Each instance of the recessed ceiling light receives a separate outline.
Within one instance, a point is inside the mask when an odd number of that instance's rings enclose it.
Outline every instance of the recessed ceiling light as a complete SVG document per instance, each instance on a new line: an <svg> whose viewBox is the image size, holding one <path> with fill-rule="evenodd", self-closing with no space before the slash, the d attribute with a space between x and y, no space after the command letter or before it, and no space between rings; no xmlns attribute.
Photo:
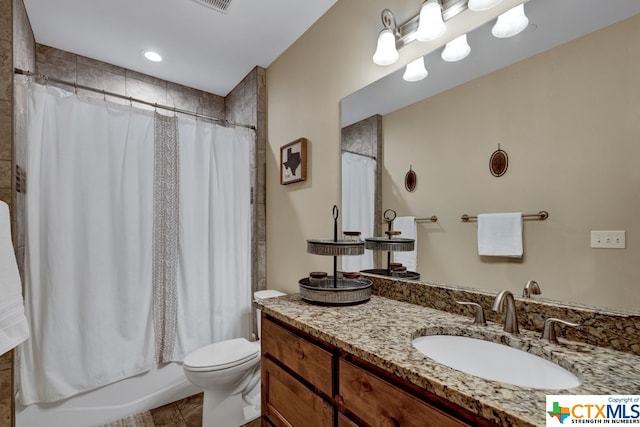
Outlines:
<svg viewBox="0 0 640 427"><path fill-rule="evenodd" d="M153 62L158 62L162 61L162 56L157 53L153 51L145 51L144 54L145 58Z"/></svg>

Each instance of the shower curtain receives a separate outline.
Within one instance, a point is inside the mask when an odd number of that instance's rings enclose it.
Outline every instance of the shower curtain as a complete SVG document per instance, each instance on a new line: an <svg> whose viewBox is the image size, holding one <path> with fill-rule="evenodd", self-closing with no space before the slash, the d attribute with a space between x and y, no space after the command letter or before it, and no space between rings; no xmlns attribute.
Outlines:
<svg viewBox="0 0 640 427"><path fill-rule="evenodd" d="M174 282L162 280L161 286L174 286L173 290L162 288L162 297L170 302L174 313L154 324L154 316L172 314L154 309L154 278L157 292L159 280L154 275L154 247L158 185L154 196L154 145L158 136L157 125L163 121L152 112L75 95L62 90L32 83L15 85L17 94L28 98L26 133L26 168L27 178L25 240L25 306L32 336L18 350L18 386L21 403L53 402L148 370L159 360L181 360L184 355L198 347L227 338L247 335L251 303L249 269L250 249L249 154L253 131L225 128L201 121L173 118L177 186L164 191L163 198L177 205L177 234L161 233L164 239L175 239L174 260L164 260L165 266L174 263ZM158 336L170 341L170 354L163 359L155 346ZM231 229L232 236L220 234ZM166 326L175 333L166 335Z"/></svg>
<svg viewBox="0 0 640 427"><path fill-rule="evenodd" d="M363 239L374 236L375 188L376 160L369 157L348 152L342 152L342 229L349 231L360 231ZM342 269L346 271L357 271L373 268L373 252L366 249L364 254L359 256L342 256Z"/></svg>
<svg viewBox="0 0 640 427"><path fill-rule="evenodd" d="M251 227L249 158L254 131L244 128L227 128L189 119L179 119L180 162L180 196L178 261L178 326L174 360L180 360L189 352L205 344L246 335L250 329L251 292L250 285L250 266ZM190 286L196 282L202 286Z"/></svg>

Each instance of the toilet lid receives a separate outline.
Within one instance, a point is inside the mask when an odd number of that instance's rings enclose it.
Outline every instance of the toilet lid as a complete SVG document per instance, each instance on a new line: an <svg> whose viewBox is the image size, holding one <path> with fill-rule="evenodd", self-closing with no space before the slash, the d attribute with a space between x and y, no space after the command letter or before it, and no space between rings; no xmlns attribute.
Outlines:
<svg viewBox="0 0 640 427"><path fill-rule="evenodd" d="M262 291L258 291L254 292L254 299L257 300L262 300L277 297L286 295L285 293L275 290L260 290Z"/></svg>
<svg viewBox="0 0 640 427"><path fill-rule="evenodd" d="M219 368L231 367L240 364L258 356L260 352L259 344L250 342L244 338L238 338L211 344L194 351L186 356L183 361L184 366L192 368Z"/></svg>

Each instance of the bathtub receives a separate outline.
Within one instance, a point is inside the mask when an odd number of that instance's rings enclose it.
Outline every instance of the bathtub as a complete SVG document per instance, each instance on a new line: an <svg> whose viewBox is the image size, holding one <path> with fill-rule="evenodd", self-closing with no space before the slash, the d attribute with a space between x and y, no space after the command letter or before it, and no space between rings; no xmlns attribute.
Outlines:
<svg viewBox="0 0 640 427"><path fill-rule="evenodd" d="M33 427L37 426L58 427L87 427L98 426L170 403L201 392L198 388L186 380L182 369L182 365L177 363L172 363L159 367L155 367L147 373L128 378L107 386L95 390L80 394L56 403L31 405L24 407L16 399L16 427Z"/></svg>

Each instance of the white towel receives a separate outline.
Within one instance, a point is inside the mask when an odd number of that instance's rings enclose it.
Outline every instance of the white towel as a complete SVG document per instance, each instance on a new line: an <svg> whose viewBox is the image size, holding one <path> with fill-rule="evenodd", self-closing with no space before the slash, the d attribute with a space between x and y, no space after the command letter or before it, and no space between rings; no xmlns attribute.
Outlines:
<svg viewBox="0 0 640 427"><path fill-rule="evenodd" d="M4 202L0 200L0 355L17 346L29 337L29 330L25 314L20 279L11 238L9 206Z"/></svg>
<svg viewBox="0 0 640 427"><path fill-rule="evenodd" d="M480 256L495 256L521 258L523 254L522 231L522 213L496 213L494 214L482 214L478 215L478 251Z"/></svg>
<svg viewBox="0 0 640 427"><path fill-rule="evenodd" d="M396 217L393 223L393 229L401 232L400 238L415 239L414 250L412 251L394 252L393 255L394 262L400 262L408 269L406 270L415 272L417 268L417 230L415 217L409 216L403 217Z"/></svg>

